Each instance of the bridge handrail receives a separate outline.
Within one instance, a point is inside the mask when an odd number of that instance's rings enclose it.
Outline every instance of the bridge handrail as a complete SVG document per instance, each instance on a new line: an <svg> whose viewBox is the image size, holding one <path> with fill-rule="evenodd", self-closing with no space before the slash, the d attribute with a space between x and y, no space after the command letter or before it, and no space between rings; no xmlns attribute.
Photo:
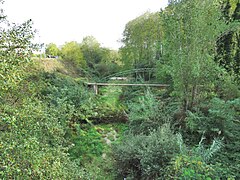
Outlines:
<svg viewBox="0 0 240 180"><path fill-rule="evenodd" d="M141 68L137 69L133 69L120 72L112 74L102 78L102 80L104 80L108 79L112 77L115 77L120 75L129 74L143 72L148 72L156 70L156 68Z"/></svg>

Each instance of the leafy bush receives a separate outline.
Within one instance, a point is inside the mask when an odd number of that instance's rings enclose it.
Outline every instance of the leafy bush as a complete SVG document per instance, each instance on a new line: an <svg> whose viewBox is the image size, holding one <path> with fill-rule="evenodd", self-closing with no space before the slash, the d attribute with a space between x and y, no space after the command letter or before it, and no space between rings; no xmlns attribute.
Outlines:
<svg viewBox="0 0 240 180"><path fill-rule="evenodd" d="M224 166L225 177L232 176L238 178L240 177L239 169L240 160L239 162L240 156L239 150L240 148L240 133L239 135L240 130L239 126L240 102L239 98L234 100L225 101L217 98L211 100L209 104L205 105L205 108L201 107L195 112L189 112L187 119L187 125L191 132L195 133L195 138L200 136L200 134L204 133L206 137L210 140L217 136L224 137L224 142L225 146L221 152L215 160L216 161L222 164L223 168Z"/></svg>
<svg viewBox="0 0 240 180"><path fill-rule="evenodd" d="M76 160L80 162L80 164L83 164L92 160L94 158L92 157L97 157L101 156L103 152L103 148L104 148L101 136L94 127L89 127L84 129L79 127L77 127L77 131L76 133L72 133L72 137L71 137L73 144L71 148L69 150L70 156L74 159L78 159Z"/></svg>
<svg viewBox="0 0 240 180"><path fill-rule="evenodd" d="M58 103L56 101L61 99L65 102L76 107L80 107L89 97L91 95L87 91L82 85L82 84L69 77L62 76L55 73L42 73L41 75L41 79L45 85L45 88L41 90L41 93L45 99L50 101L50 103L56 105L57 107Z"/></svg>
<svg viewBox="0 0 240 180"><path fill-rule="evenodd" d="M0 16L0 24L2 28L0 28L0 38L1 36L0 45L0 82L1 86L0 89L1 93L0 94L0 98L4 92L17 88L18 84L22 79L25 73L26 67L31 60L30 56L36 45L31 43L31 41L34 37L34 33L32 27L32 21L30 20L20 25L15 24L11 24L6 20L5 22L4 17L6 16ZM4 11L0 8L1 13ZM0 1L1 5L3 1Z"/></svg>
<svg viewBox="0 0 240 180"><path fill-rule="evenodd" d="M223 74L220 78L216 87L217 87L217 92L222 99L227 100L232 100L237 98L240 97L240 91L239 82L239 78L229 75L230 74L223 70L222 69L222 74Z"/></svg>
<svg viewBox="0 0 240 180"><path fill-rule="evenodd" d="M177 155L172 162L172 166L167 168L171 170L166 171L165 178L166 179L181 179L179 180L186 179L195 179L199 180L203 179L210 180L213 178L214 179L220 179L216 171L214 166L210 164L210 165L207 164L201 160L202 159L194 156L181 155Z"/></svg>
<svg viewBox="0 0 240 180"><path fill-rule="evenodd" d="M176 136L171 132L169 124L164 124L163 126L155 131L153 131L148 135L140 134L136 135L130 134L126 135L122 142L120 144L116 144L113 148L113 151L116 162L117 169L121 177L126 177L130 178L131 177L137 179L153 179L160 176L164 174L164 170L170 161L178 151Z"/></svg>
<svg viewBox="0 0 240 180"><path fill-rule="evenodd" d="M170 166L168 166L167 171L165 174L165 178L168 179L207 179L211 180L212 178L216 179L220 179L221 176L220 171L220 167L218 164L214 165L210 163L209 163L213 156L214 155L219 151L222 146L222 141L217 139L215 139L209 148L206 148L203 143L204 137L202 137L202 138L197 146L191 148L187 147L186 146L183 141L182 137L179 133L177 136L177 141L179 146L180 152L180 154L173 158L173 159Z"/></svg>
<svg viewBox="0 0 240 180"><path fill-rule="evenodd" d="M156 129L160 126L165 123L170 122L171 116L170 118L170 114L167 113L167 108L163 102L158 101L150 91L147 91L145 95L139 98L138 101L130 103L129 106L129 116L128 114L129 120L129 129L131 133L138 134L144 133L148 134L150 132L154 129Z"/></svg>
<svg viewBox="0 0 240 180"><path fill-rule="evenodd" d="M240 102L239 98L231 101L226 101L216 98L215 98L210 101L210 103L199 108L194 112L188 112L188 115L186 119L187 125L188 128L192 131L198 132L200 134L204 133L209 139L211 139L211 137L222 135L220 136L231 137L232 135L232 129L238 121L239 117L239 112Z"/></svg>
<svg viewBox="0 0 240 180"><path fill-rule="evenodd" d="M1 141L0 148L1 157L0 170L0 179L17 179L21 178L28 179L44 179L49 178L54 179L63 178L65 179L80 178L81 174L78 169L76 164L70 161L67 152L68 147L64 146L65 142L64 133L64 129L56 116L49 111L45 103L36 100L28 99L23 99L24 103L13 108L12 105L5 104L0 106L0 122L5 128L1 130L0 137Z"/></svg>

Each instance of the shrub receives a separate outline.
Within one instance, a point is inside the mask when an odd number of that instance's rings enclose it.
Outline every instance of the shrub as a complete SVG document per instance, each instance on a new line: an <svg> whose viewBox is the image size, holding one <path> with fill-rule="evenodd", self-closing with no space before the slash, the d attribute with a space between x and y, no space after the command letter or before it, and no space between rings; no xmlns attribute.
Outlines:
<svg viewBox="0 0 240 180"><path fill-rule="evenodd" d="M239 162L240 156L239 150L240 148L240 133L239 135L240 130L239 126L240 102L239 98L233 100L225 101L218 98L215 98L210 101L210 103L205 105L206 108L201 107L195 112L189 112L187 119L187 126L191 132L195 133L195 138L200 136L203 132L209 141L215 137L224 137L224 143L225 145L223 149L217 156L214 161L221 163L223 168L224 168L225 178L232 176L238 179L240 176L239 169L240 160Z"/></svg>
<svg viewBox="0 0 240 180"><path fill-rule="evenodd" d="M181 179L179 180L186 179L195 179L200 180L204 179L207 180L211 180L212 178L217 179L219 179L219 177L217 177L217 174L214 166L213 165L209 165L202 161L201 158L200 158L193 156L181 155L179 155L175 157L172 162L172 166L167 170L165 175L165 179Z"/></svg>
<svg viewBox="0 0 240 180"><path fill-rule="evenodd" d="M132 177L136 179L153 179L160 176L164 173L164 170L170 161L178 151L176 137L172 132L170 128L169 124L164 124L162 127L152 132L148 135L140 134L136 135L130 134L126 135L124 139L121 144L116 144L113 149L114 156L115 158L118 171L121 177Z"/></svg>
<svg viewBox="0 0 240 180"><path fill-rule="evenodd" d="M5 103L4 105L0 105L0 122L5 128L1 130L0 137L1 141L0 148L1 159L0 168L0 179L48 179L46 178L57 179L61 178L65 179L80 178L81 174L74 162L71 162L67 152L68 147L65 146L64 128L58 120L58 118L48 110L46 104L37 100L29 99L23 99L23 104L14 107Z"/></svg>
<svg viewBox="0 0 240 180"><path fill-rule="evenodd" d="M165 174L165 178L168 179L206 179L211 180L212 178L216 179L220 179L221 175L220 173L220 169L218 164L212 165L214 164L209 163L213 156L214 155L219 151L222 146L222 141L217 139L215 139L209 148L206 148L203 143L204 138L202 136L202 138L197 146L191 148L187 147L186 146L183 141L182 137L179 133L177 136L177 141L179 146L180 152L177 156L172 159L170 167L169 165Z"/></svg>
<svg viewBox="0 0 240 180"><path fill-rule="evenodd" d="M153 130L156 129L162 125L162 124L170 122L171 118L171 114L167 111L168 107L165 102L157 100L155 96L149 91L147 91L145 95L141 97L135 102L130 103L129 106L129 111L128 115L129 121L129 131L134 134L139 134L143 133L147 134Z"/></svg>
<svg viewBox="0 0 240 180"><path fill-rule="evenodd" d="M67 103L74 106L76 108L81 106L86 100L90 98L90 93L88 93L86 89L82 86L82 84L69 77L62 76L55 73L43 73L39 76L45 85L45 89L42 89L40 93L44 99L49 101L51 104L58 105L57 100L63 100Z"/></svg>
<svg viewBox="0 0 240 180"><path fill-rule="evenodd" d="M206 108L201 107L194 112L188 112L188 116L186 120L188 128L192 131L196 131L200 133L204 133L211 136L216 135L222 134L223 136L227 136L232 133L229 131L234 125L239 117L239 112L240 102L239 98L231 101L225 101L217 98L213 98L208 105L205 105Z"/></svg>

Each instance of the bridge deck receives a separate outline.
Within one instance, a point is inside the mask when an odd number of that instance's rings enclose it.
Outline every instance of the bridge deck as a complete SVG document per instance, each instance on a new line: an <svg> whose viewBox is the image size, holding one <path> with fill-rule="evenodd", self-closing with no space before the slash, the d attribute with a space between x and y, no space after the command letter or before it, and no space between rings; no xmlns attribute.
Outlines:
<svg viewBox="0 0 240 180"><path fill-rule="evenodd" d="M90 86L92 85L103 86L144 86L159 87L169 87L169 85L165 84L137 84L121 83L85 83Z"/></svg>

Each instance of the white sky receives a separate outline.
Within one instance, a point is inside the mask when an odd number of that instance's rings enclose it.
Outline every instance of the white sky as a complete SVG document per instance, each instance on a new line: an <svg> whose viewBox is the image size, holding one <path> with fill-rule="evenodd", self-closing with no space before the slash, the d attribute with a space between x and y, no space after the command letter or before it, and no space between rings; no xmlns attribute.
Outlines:
<svg viewBox="0 0 240 180"><path fill-rule="evenodd" d="M158 11L162 8L166 7L168 0L5 0L3 8L9 20L17 23L21 23L28 19L32 19L34 23L34 27L38 30L38 34L37 41L40 43L48 43L52 42L61 45L69 41L73 41L81 42L84 37L90 35L94 36L102 46L114 49L117 49L122 45L117 41L120 40L126 24L131 20L141 15L147 11L154 12Z"/></svg>

